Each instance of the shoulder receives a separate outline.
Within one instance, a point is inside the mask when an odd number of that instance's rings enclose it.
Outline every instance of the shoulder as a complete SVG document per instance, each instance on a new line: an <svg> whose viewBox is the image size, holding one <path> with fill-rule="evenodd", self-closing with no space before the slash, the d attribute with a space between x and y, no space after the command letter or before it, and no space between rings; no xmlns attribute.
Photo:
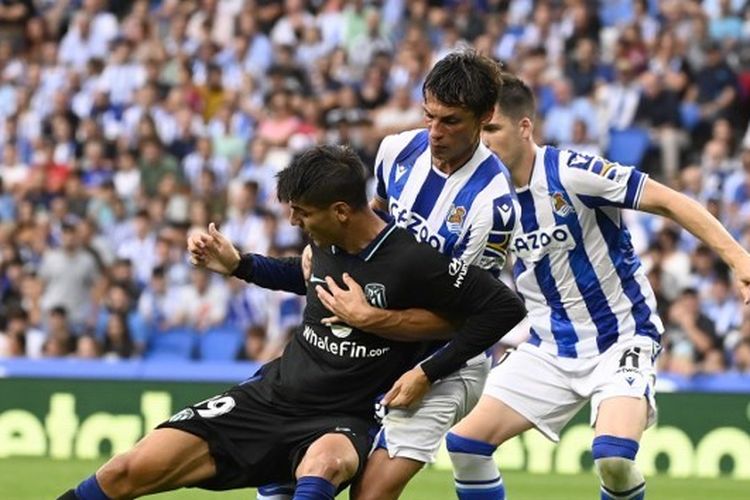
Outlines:
<svg viewBox="0 0 750 500"><path fill-rule="evenodd" d="M561 179L573 182L583 179L590 178L607 178L612 175L617 168L629 168L614 162L606 159L600 156L592 155L571 150L559 150L558 168L560 173Z"/></svg>
<svg viewBox="0 0 750 500"><path fill-rule="evenodd" d="M397 155L410 145L416 141L423 142L427 142L427 133L426 129L414 129L403 132L386 136L381 142L380 148L381 152L395 157Z"/></svg>

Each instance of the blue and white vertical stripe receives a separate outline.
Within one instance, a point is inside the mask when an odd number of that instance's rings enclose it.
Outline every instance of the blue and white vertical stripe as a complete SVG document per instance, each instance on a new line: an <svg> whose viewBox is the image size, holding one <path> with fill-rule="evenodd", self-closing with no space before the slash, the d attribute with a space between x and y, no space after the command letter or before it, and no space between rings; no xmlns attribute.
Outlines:
<svg viewBox="0 0 750 500"><path fill-rule="evenodd" d="M531 342L556 355L573 358L594 356L604 351L622 337L645 335L658 341L663 327L656 313L655 298L619 213L620 207L637 208L647 177L637 170L568 151L562 151L549 147L539 147L529 186L517 190L520 223L516 228L511 247L514 257L514 274L519 292L524 297L533 331Z"/></svg>
<svg viewBox="0 0 750 500"><path fill-rule="evenodd" d="M515 219L514 206L511 200L509 176L506 167L481 143L467 163L449 176L433 166L427 130L420 129L386 137L381 144L376 161L377 195L386 202L396 224L413 232L418 240L426 242L443 253L486 268L503 266L507 246L503 233L509 242ZM495 216L496 208L501 210Z"/></svg>

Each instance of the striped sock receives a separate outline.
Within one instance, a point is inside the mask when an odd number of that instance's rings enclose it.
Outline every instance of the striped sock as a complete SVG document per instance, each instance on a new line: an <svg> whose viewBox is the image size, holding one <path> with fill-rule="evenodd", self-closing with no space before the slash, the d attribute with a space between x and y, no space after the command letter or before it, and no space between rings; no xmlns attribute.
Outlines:
<svg viewBox="0 0 750 500"><path fill-rule="evenodd" d="M505 500L505 490L502 478L492 457L496 447L488 443L468 438L449 432L446 438L447 447L453 466L456 491L459 500Z"/></svg>
<svg viewBox="0 0 750 500"><path fill-rule="evenodd" d="M619 492L612 491L603 485L601 485L601 500L645 500L645 481L635 487L627 491Z"/></svg>
<svg viewBox="0 0 750 500"><path fill-rule="evenodd" d="M293 500L333 500L336 493L336 485L321 477L311 476L304 476L298 479L294 495Z"/></svg>

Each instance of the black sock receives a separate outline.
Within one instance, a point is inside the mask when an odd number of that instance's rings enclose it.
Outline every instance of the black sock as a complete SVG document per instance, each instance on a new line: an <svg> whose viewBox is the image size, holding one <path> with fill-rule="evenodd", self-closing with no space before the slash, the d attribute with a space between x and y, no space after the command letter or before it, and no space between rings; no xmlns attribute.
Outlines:
<svg viewBox="0 0 750 500"><path fill-rule="evenodd" d="M78 498L75 494L74 490L70 489L57 498L57 500L78 500Z"/></svg>

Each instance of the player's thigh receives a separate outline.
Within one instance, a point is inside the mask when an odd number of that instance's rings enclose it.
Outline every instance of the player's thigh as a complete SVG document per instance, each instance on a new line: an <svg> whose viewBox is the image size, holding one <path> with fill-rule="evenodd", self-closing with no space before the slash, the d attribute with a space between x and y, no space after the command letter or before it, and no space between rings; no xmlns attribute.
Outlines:
<svg viewBox="0 0 750 500"><path fill-rule="evenodd" d="M377 449L369 456L362 475L352 486L351 495L354 500L382 500L397 499L400 495L408 482L424 467L424 462L406 458L395 457L391 458L385 449Z"/></svg>
<svg viewBox="0 0 750 500"><path fill-rule="evenodd" d="M217 471L206 441L193 434L176 429L165 428L152 431L131 450L112 458L97 471L97 477L104 490L111 496L136 496L196 484L214 476Z"/></svg>
<svg viewBox="0 0 750 500"><path fill-rule="evenodd" d="M492 396L485 395L480 398L478 405L450 431L460 436L489 443L498 446L509 439L533 427L533 423L508 405Z"/></svg>
<svg viewBox="0 0 750 500"><path fill-rule="evenodd" d="M637 336L617 343L605 352L592 377L597 381L592 396L592 414L591 419L597 435L607 434L639 440L644 429L656 420L655 388L655 360L658 347L648 338Z"/></svg>
<svg viewBox="0 0 750 500"><path fill-rule="evenodd" d="M305 476L312 476L323 477L337 485L349 480L353 477L359 468L360 462L359 454L351 439L342 433L327 433L315 440L306 450L297 468L296 473L297 478Z"/></svg>
<svg viewBox="0 0 750 500"><path fill-rule="evenodd" d="M561 368L559 358L543 351L539 348L528 344L524 344L517 349L509 352L491 371L484 389L483 398L490 397L502 403L498 408L508 419L500 418L489 413L481 413L482 417L476 425L482 422L486 432L491 432L494 436L494 440L504 440L517 434L526 424L514 415L519 414L552 441L558 441L560 431L585 404L587 400L572 388L573 381L569 372ZM489 401L484 405L492 405L493 401Z"/></svg>
<svg viewBox="0 0 750 500"><path fill-rule="evenodd" d="M418 407L411 409L391 408L383 421L383 427L377 439L376 448L386 448L391 458L401 458L424 463L434 463L438 451L448 430L474 405L480 394L489 368L489 361L485 359L463 368L455 373L435 383L427 393Z"/></svg>
<svg viewBox="0 0 750 500"><path fill-rule="evenodd" d="M647 425L648 413L648 403L645 398L623 397L613 397L600 402L598 416L595 425L595 436L609 435L631 439L639 441Z"/></svg>

